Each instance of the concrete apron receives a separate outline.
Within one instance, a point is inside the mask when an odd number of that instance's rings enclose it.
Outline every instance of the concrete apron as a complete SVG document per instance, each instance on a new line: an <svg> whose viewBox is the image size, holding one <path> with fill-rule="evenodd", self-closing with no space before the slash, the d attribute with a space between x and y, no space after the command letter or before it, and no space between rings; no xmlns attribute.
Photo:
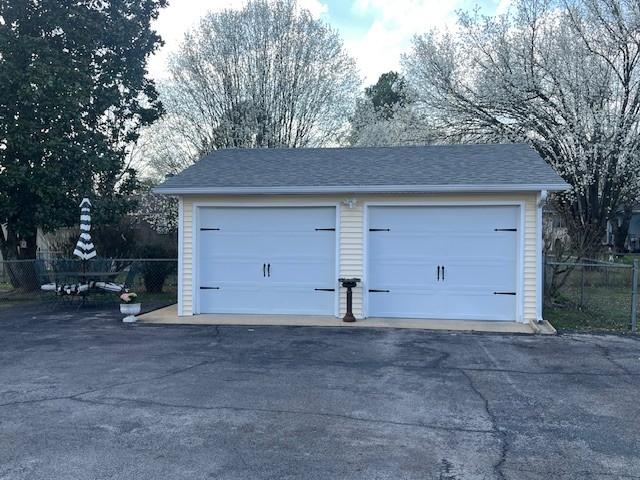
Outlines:
<svg viewBox="0 0 640 480"><path fill-rule="evenodd" d="M547 322L536 324L499 321L442 320L426 319L372 318L361 319L353 323L344 323L341 319L330 316L290 315L257 315L235 314L202 314L190 316L178 316L176 304L137 316L139 323L160 324L209 325L284 326L340 327L349 328L398 328L432 330L466 331L529 334L555 334L556 330Z"/></svg>

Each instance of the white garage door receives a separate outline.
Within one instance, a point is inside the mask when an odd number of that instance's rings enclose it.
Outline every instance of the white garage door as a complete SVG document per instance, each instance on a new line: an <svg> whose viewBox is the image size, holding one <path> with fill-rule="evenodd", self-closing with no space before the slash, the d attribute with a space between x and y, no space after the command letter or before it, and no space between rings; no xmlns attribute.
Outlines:
<svg viewBox="0 0 640 480"><path fill-rule="evenodd" d="M200 209L197 251L198 260L198 313L296 314L318 314L333 315L335 311L335 287L337 282L335 272L335 208L328 207L296 208L274 208L217 207Z"/></svg>
<svg viewBox="0 0 640 480"><path fill-rule="evenodd" d="M517 264L519 207L512 206L442 207L395 207L369 207L368 278L368 315L375 317L391 317L514 321L516 317Z"/></svg>

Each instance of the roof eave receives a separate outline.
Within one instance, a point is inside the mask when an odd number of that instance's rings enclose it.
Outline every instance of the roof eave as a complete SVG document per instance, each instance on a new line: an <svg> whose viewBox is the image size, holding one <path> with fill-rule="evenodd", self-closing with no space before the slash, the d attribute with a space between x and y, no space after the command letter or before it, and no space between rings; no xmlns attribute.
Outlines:
<svg viewBox="0 0 640 480"><path fill-rule="evenodd" d="M161 185L153 189L154 193L170 195L195 195L199 194L218 195L257 195L280 194L336 194L347 193L352 194L359 193L364 194L387 193L449 193L462 192L469 193L492 192L561 191L567 190L571 186L565 182L560 184L506 184L484 185L385 185L363 186L296 186L274 187L165 187Z"/></svg>

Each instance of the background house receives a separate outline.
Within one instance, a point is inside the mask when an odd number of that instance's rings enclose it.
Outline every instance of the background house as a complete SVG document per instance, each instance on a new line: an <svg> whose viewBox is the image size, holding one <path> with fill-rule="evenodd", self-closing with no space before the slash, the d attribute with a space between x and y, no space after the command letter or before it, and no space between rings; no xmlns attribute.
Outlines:
<svg viewBox="0 0 640 480"><path fill-rule="evenodd" d="M604 243L621 251L620 253L626 252L635 253L640 253L640 205L636 205L630 209L630 212L626 212L622 209L619 210L614 220L607 223L607 231Z"/></svg>

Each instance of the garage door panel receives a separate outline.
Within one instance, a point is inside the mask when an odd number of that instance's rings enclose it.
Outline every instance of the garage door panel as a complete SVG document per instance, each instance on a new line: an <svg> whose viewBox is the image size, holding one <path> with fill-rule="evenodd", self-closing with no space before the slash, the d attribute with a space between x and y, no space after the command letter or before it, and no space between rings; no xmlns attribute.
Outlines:
<svg viewBox="0 0 640 480"><path fill-rule="evenodd" d="M374 231L369 234L368 289L389 289L389 294L369 294L369 315L376 316L494 320L516 320L516 297L512 295L495 295L494 292L516 292L517 231L519 207L501 206L454 207L395 207L369 207L369 219ZM438 279L438 266L444 267Z"/></svg>
<svg viewBox="0 0 640 480"><path fill-rule="evenodd" d="M482 257L494 255L499 255L512 248L513 238L506 238L493 232L482 234L464 234L456 235L455 232L447 232L442 243L443 249L439 252L445 257L457 258L460 254L466 257ZM471 249L477 245L482 245L482 249L478 250Z"/></svg>
<svg viewBox="0 0 640 480"><path fill-rule="evenodd" d="M220 290L200 290L199 295L199 313L298 314L334 314L335 293L317 292L314 288L333 288L335 283L335 207L214 207L201 209L199 215L200 226L207 229L214 228L218 230L200 230L198 250L200 286L217 286ZM270 269L262 268L270 263Z"/></svg>
<svg viewBox="0 0 640 480"><path fill-rule="evenodd" d="M237 235L245 233L269 232L276 234L292 233L312 230L324 227L335 227L335 209L326 207L213 207L200 210L200 227L217 228L224 232L232 232ZM299 214L303 208L306 214Z"/></svg>
<svg viewBox="0 0 640 480"><path fill-rule="evenodd" d="M288 283L279 283L274 285L270 285L268 297L265 299L264 308L270 311L275 311L286 314L319 315L325 315L329 313L333 313L335 306L335 296L334 292L316 291L314 285L310 283L292 286Z"/></svg>
<svg viewBox="0 0 640 480"><path fill-rule="evenodd" d="M201 262L200 273L200 281L201 285L208 285L213 283L219 286L222 282L234 281L239 282L243 281L248 282L262 275L262 264L258 258L252 259L243 259L221 258L219 259L211 259Z"/></svg>
<svg viewBox="0 0 640 480"><path fill-rule="evenodd" d="M476 292L468 291L464 296L456 292L444 293L431 290L410 290L398 289L392 297L387 293L371 293L369 297L369 305L372 317L414 318L443 319L454 318L460 320L513 320L512 316L501 312L515 309L515 297L509 296L489 296L483 291ZM456 304L456 315L452 318L450 308L452 304Z"/></svg>
<svg viewBox="0 0 640 480"><path fill-rule="evenodd" d="M396 317L417 318L424 317L424 313L434 309L440 301L438 294L434 289L424 288L416 288L410 285L393 284L389 285L388 292L369 292L369 304L370 316L377 317Z"/></svg>
<svg viewBox="0 0 640 480"><path fill-rule="evenodd" d="M442 305L456 305L456 318L467 320L496 320L513 321L516 304L515 305L516 297L512 295L495 295L493 292L489 293L483 288L467 288L463 295L457 290L442 291L441 295L442 299ZM446 307L442 312L443 318L447 318L447 311Z"/></svg>
<svg viewBox="0 0 640 480"><path fill-rule="evenodd" d="M328 238L319 239L315 238L301 239L296 238L270 239L268 244L266 241L261 247L260 251L267 255L269 263L274 264L278 262L290 262L295 261L299 262L314 261L326 261L327 252L331 250L335 250L335 233L332 232L330 236L323 234L321 235Z"/></svg>
<svg viewBox="0 0 640 480"><path fill-rule="evenodd" d="M335 263L325 258L317 257L308 257L299 256L294 259L286 259L273 258L270 270L270 284L274 284L277 282L285 282L293 288L299 284L309 284L318 287L333 287L336 280L334 277ZM318 282L324 283L318 286Z"/></svg>
<svg viewBox="0 0 640 480"><path fill-rule="evenodd" d="M256 279L256 275L261 271L261 267L264 260L260 253L260 242L256 235L251 236L235 234L227 231L211 231L205 230L200 232L200 240L198 250L200 281L202 285L227 281L250 281Z"/></svg>
<svg viewBox="0 0 640 480"><path fill-rule="evenodd" d="M409 257L415 258L422 255L426 252L435 251L441 251L446 244L446 239L429 233L414 233L412 234L400 231L398 228L393 228L388 232L378 232L374 231L369 233L369 248L380 253L382 259L386 255L398 255L398 251ZM393 239L393 249L390 248L390 239Z"/></svg>
<svg viewBox="0 0 640 480"><path fill-rule="evenodd" d="M200 305L202 313L260 313L259 306L261 303L261 299L265 298L267 293L265 288L257 282L225 282L220 285L219 289L213 290L200 290Z"/></svg>
<svg viewBox="0 0 640 480"><path fill-rule="evenodd" d="M462 293L471 286L485 290L507 289L515 292L516 282L513 257L505 256L495 256L485 259L472 258L467 260L463 259L450 260L444 259L442 263L444 267L445 265L443 287L451 284L456 285L456 288L462 289Z"/></svg>
<svg viewBox="0 0 640 480"><path fill-rule="evenodd" d="M376 279L372 285L372 288L388 288L392 285L396 284L397 279L410 279L410 283L406 285L425 286L431 283L436 278L436 267L435 262L421 262L415 261L413 262L389 263L380 265L376 264L371 266L369 272L370 278Z"/></svg>

